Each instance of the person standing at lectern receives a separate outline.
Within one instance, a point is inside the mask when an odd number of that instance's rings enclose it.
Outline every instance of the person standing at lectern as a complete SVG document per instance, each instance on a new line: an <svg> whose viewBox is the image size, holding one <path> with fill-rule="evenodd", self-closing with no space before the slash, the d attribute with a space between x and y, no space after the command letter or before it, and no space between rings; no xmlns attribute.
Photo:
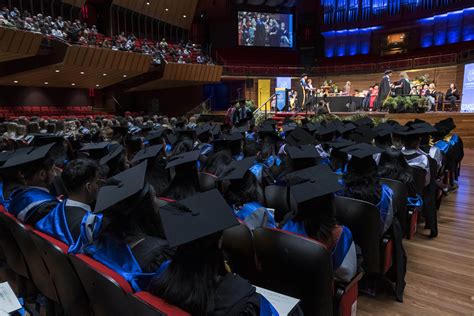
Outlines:
<svg viewBox="0 0 474 316"><path fill-rule="evenodd" d="M378 97L377 102L377 109L380 110L383 105L384 101L387 99L390 94L391 90L391 86L390 77L392 76L392 72L391 70L387 70L386 72L385 70L384 76L381 81L379 87Z"/></svg>

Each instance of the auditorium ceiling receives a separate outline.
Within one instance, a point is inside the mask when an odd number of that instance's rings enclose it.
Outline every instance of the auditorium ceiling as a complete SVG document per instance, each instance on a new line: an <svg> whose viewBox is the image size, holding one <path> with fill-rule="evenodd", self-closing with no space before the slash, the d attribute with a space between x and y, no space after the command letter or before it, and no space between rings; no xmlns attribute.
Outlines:
<svg viewBox="0 0 474 316"><path fill-rule="evenodd" d="M36 55L40 48L41 42L43 38L41 34L37 34L29 32L2 27L0 30L0 63L13 60L24 58Z"/></svg>
<svg viewBox="0 0 474 316"><path fill-rule="evenodd" d="M190 29L197 5L198 0L113 0L112 4L122 7L127 9L179 27L186 29Z"/></svg>

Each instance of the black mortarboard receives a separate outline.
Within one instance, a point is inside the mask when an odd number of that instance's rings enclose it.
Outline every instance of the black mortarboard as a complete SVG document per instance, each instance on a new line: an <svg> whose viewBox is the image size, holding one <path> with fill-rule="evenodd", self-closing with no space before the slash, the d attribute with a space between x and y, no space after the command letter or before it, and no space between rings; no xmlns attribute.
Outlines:
<svg viewBox="0 0 474 316"><path fill-rule="evenodd" d="M238 127L234 126L233 128L232 126L231 133L236 133L245 134L245 132L247 132L249 128L246 126L242 126Z"/></svg>
<svg viewBox="0 0 474 316"><path fill-rule="evenodd" d="M174 167L188 163L190 163L194 162L198 160L200 155L200 150L195 150L197 151L186 152L172 157L168 159L168 162L166 166L166 169L173 167Z"/></svg>
<svg viewBox="0 0 474 316"><path fill-rule="evenodd" d="M195 138L196 132L194 129L190 129L180 128L179 129L175 129L174 131L178 138L178 139L182 140L183 139L190 139L194 140Z"/></svg>
<svg viewBox="0 0 474 316"><path fill-rule="evenodd" d="M166 238L170 247L176 247L222 231L238 225L239 223L229 205L218 191L214 189L177 202L168 204L160 208L160 215Z"/></svg>
<svg viewBox="0 0 474 316"><path fill-rule="evenodd" d="M263 121L260 125L261 126L269 125L273 127L274 129L275 127L277 124L277 122L275 120L271 119L267 119Z"/></svg>
<svg viewBox="0 0 474 316"><path fill-rule="evenodd" d="M3 152L0 152L0 166L2 166L14 153L14 151L7 151Z"/></svg>
<svg viewBox="0 0 474 316"><path fill-rule="evenodd" d="M352 122L342 122L342 124L338 124L337 129L337 131L341 134L342 134L355 130L357 127L357 125Z"/></svg>
<svg viewBox="0 0 474 316"><path fill-rule="evenodd" d="M232 161L226 168L223 173L219 178L218 180L238 180L242 179L248 170L255 164L256 159L255 155L254 157L248 157L242 160L238 161Z"/></svg>
<svg viewBox="0 0 474 316"><path fill-rule="evenodd" d="M54 142L50 144L37 147L30 147L26 150L18 150L11 155L6 161L1 168L9 168L22 165L36 162L45 158L51 149L55 144Z"/></svg>
<svg viewBox="0 0 474 316"><path fill-rule="evenodd" d="M131 161L132 164L135 164L144 160L149 159L153 159L157 157L160 153L162 151L163 147L162 145L152 145L154 146L146 147L137 152L134 157Z"/></svg>
<svg viewBox="0 0 474 316"><path fill-rule="evenodd" d="M243 139L243 138L242 134L238 132L234 132L234 133L227 134L223 134L221 138L221 140L230 142L233 141L239 141Z"/></svg>
<svg viewBox="0 0 474 316"><path fill-rule="evenodd" d="M396 129L390 124L386 123L382 123L372 129L372 131L376 133L376 137L384 137L389 135Z"/></svg>
<svg viewBox="0 0 474 316"><path fill-rule="evenodd" d="M275 140L282 140L273 127L269 125L264 125L266 126L261 126L259 129L259 138L262 139L269 137Z"/></svg>
<svg viewBox="0 0 474 316"><path fill-rule="evenodd" d="M300 78L302 78L309 75L306 73L302 73L304 74L301 74Z"/></svg>
<svg viewBox="0 0 474 316"><path fill-rule="evenodd" d="M393 71L391 70L386 70L384 73L384 75L387 75L393 73Z"/></svg>
<svg viewBox="0 0 474 316"><path fill-rule="evenodd" d="M297 204L300 204L322 196L340 191L343 187L339 184L337 176L333 172L328 165L320 165L298 171L298 175L294 174L299 178L306 173L309 177L303 178L308 180L291 186L290 191L292 197ZM288 175L291 179L293 173Z"/></svg>
<svg viewBox="0 0 474 316"><path fill-rule="evenodd" d="M101 164L99 165L104 165L120 157L120 156L123 152L123 146L118 144L116 144L111 146L111 151L106 155L101 158L99 162Z"/></svg>
<svg viewBox="0 0 474 316"><path fill-rule="evenodd" d="M323 124L319 125L316 129L316 135L323 136L328 135L337 131L337 129L335 125L331 123L326 123L328 124Z"/></svg>
<svg viewBox="0 0 474 316"><path fill-rule="evenodd" d="M145 160L143 163L126 170L116 175L106 182L111 184L102 186L99 191L94 211L96 213L105 211L111 207L129 198L142 191L146 186L146 180L145 182L147 163Z"/></svg>
<svg viewBox="0 0 474 316"><path fill-rule="evenodd" d="M350 139L357 143L365 143L370 144L372 141L377 135L369 126L361 125L351 132L349 136Z"/></svg>
<svg viewBox="0 0 474 316"><path fill-rule="evenodd" d="M338 140L327 142L326 143L329 147L334 149L337 150L350 146L354 145L355 143L349 140L345 139L338 139Z"/></svg>
<svg viewBox="0 0 474 316"><path fill-rule="evenodd" d="M298 127L298 124L296 122L290 121L292 122L284 123L282 127L283 132L287 135L292 131Z"/></svg>
<svg viewBox="0 0 474 316"><path fill-rule="evenodd" d="M172 145L176 144L178 141L178 140L177 136L173 133L170 133L166 135L167 144L168 143Z"/></svg>
<svg viewBox="0 0 474 316"><path fill-rule="evenodd" d="M436 125L443 128L445 130L449 133L451 131L456 128L456 126L454 122L453 118L449 118L442 120L437 123Z"/></svg>
<svg viewBox="0 0 474 316"><path fill-rule="evenodd" d="M145 124L138 126L140 128L141 132L145 133L150 132L153 128L153 124Z"/></svg>
<svg viewBox="0 0 474 316"><path fill-rule="evenodd" d="M370 118L366 116L365 116L363 117L362 117L353 122L354 123L358 126L373 126L373 120Z"/></svg>
<svg viewBox="0 0 474 316"><path fill-rule="evenodd" d="M429 134L437 132L437 129L435 128L430 124L426 122L423 122L419 123L415 123L410 126L411 128L415 130L420 134Z"/></svg>
<svg viewBox="0 0 474 316"><path fill-rule="evenodd" d="M291 159L302 159L319 158L320 156L317 150L314 145L303 145L301 146L287 146L286 145L285 150L290 158Z"/></svg>
<svg viewBox="0 0 474 316"><path fill-rule="evenodd" d="M364 143L359 143L361 144L357 144L341 149L340 151L348 154L354 157L362 159L373 155L377 153L381 153L385 150L383 150L378 147L374 146Z"/></svg>
<svg viewBox="0 0 474 316"><path fill-rule="evenodd" d="M87 151L104 150L108 150L109 146L110 146L110 142L100 142L98 143L89 143L85 144L81 147L80 151Z"/></svg>
<svg viewBox="0 0 474 316"><path fill-rule="evenodd" d="M196 135L199 136L200 136L207 133L211 133L212 126L209 124L202 124L204 125L197 126L195 130Z"/></svg>
<svg viewBox="0 0 474 316"><path fill-rule="evenodd" d="M211 131L212 131L213 136L217 136L221 134L221 129L220 125L214 124L216 125L212 125Z"/></svg>
<svg viewBox="0 0 474 316"><path fill-rule="evenodd" d="M309 132L309 133L313 134L317 129L320 125L319 123L308 122L303 125L303 128Z"/></svg>
<svg viewBox="0 0 474 316"><path fill-rule="evenodd" d="M64 136L57 135L51 134L32 134L33 138L31 142L30 141L30 146L40 146L53 143L61 143L65 140Z"/></svg>
<svg viewBox="0 0 474 316"><path fill-rule="evenodd" d="M297 127L289 135L285 137L285 142L292 146L298 146L312 144L314 141L314 137L309 133L302 128L298 127Z"/></svg>

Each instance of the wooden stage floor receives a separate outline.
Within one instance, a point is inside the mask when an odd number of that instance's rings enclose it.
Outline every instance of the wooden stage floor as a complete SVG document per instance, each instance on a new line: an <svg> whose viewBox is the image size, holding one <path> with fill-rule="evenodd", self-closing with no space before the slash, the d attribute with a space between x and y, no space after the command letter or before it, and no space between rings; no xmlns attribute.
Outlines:
<svg viewBox="0 0 474 316"><path fill-rule="evenodd" d="M439 214L439 236L434 239L425 238L430 232L419 228L415 239L403 241L408 257L408 263L406 280L407 284L403 303L398 303L391 296L383 295L375 297L359 296L357 314L363 316L374 315L414 315L418 316L427 315L474 315L474 172L474 150L466 150L461 170L461 176L459 180L459 189L455 192L449 194L443 201Z"/></svg>

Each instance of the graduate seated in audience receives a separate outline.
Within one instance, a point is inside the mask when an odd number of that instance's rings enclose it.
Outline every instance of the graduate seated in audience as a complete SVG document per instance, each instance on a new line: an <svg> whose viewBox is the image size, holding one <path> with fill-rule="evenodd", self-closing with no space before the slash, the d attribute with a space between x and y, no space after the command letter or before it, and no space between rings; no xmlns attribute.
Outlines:
<svg viewBox="0 0 474 316"><path fill-rule="evenodd" d="M417 130L409 128L408 130L401 131L395 132L403 137L403 144L404 146L401 151L405 158L408 164L412 167L420 168L425 171L425 186L429 185L431 177L428 155L420 151L421 139L420 134Z"/></svg>
<svg viewBox="0 0 474 316"><path fill-rule="evenodd" d="M228 271L228 267L225 263L222 247L222 234L223 230L236 226L238 222L228 204L217 190L212 190L181 201L166 205L160 209L161 216L167 239L172 247L177 247L176 253L171 261L166 264L159 275L154 278L150 287L151 292L171 304L177 306L193 315L201 316L208 315L222 316L227 315L278 315L275 309L264 297L257 293L255 288L246 280Z"/></svg>
<svg viewBox="0 0 474 316"><path fill-rule="evenodd" d="M238 219L245 223L251 229L258 227L264 227L275 228L276 226L274 215L271 211L262 205L263 198L263 190L257 179L263 173L263 167L259 164L255 164L256 157L247 157L240 161L235 161L231 162L218 180L224 182L221 187L223 187L223 193L226 200L233 209Z"/></svg>
<svg viewBox="0 0 474 316"><path fill-rule="evenodd" d="M232 162L232 158L229 152L225 151L219 151L210 155L202 169L202 172L205 173L212 175L216 177L220 177L225 171L226 170L228 165Z"/></svg>
<svg viewBox="0 0 474 316"><path fill-rule="evenodd" d="M21 221L33 225L45 216L58 204L58 200L50 192L55 174L54 163L54 159L49 153L55 143L38 147L32 147L15 152L5 163L1 168L19 168L26 185L13 191L10 196L10 203L8 211L17 217Z"/></svg>
<svg viewBox="0 0 474 316"><path fill-rule="evenodd" d="M95 202L102 181L99 177L99 167L97 163L92 160L86 159L78 159L72 161L67 164L61 175L62 182L66 190L66 198L61 202L48 214L35 225L37 229L63 242L69 246L75 245L81 235L82 228L91 230L85 235L92 235L94 232L94 226L95 216L91 216L91 208Z"/></svg>
<svg viewBox="0 0 474 316"><path fill-rule="evenodd" d="M174 174L168 187L163 193L163 197L168 199L177 200L183 199L194 195L199 191L198 168L198 160L200 156L200 150L181 153L183 154L174 155L168 159L166 169L171 169Z"/></svg>
<svg viewBox="0 0 474 316"><path fill-rule="evenodd" d="M24 178L23 180L19 170L15 167L11 168L1 168L1 166L15 153L13 151L5 152L0 152L0 204L6 209L8 209L11 201L10 196L12 192L21 187L25 185Z"/></svg>
<svg viewBox="0 0 474 316"><path fill-rule="evenodd" d="M280 225L281 229L287 231L317 240L325 246L332 254L333 267L336 278L345 282L349 282L357 273L357 262L356 247L353 240L351 232L347 227L337 224L335 216L334 198L332 194L343 189L338 182L336 176L327 165L320 165L318 166L302 170L287 176L288 178L291 194L297 205L297 209L287 215Z"/></svg>
<svg viewBox="0 0 474 316"><path fill-rule="evenodd" d="M394 213L392 202L393 191L386 185L379 182L377 175L378 170L373 155L383 151L376 147L362 143L347 147L342 149L342 151L352 156L348 163L347 172L343 177L345 188L342 195L352 198L362 200L374 204L379 209L381 222L383 229L382 234L386 232L392 223Z"/></svg>
<svg viewBox="0 0 474 316"><path fill-rule="evenodd" d="M145 161L107 180L100 190L97 199L94 212L99 217L103 215L101 229L95 241L78 250L83 253L106 265L120 274L129 282L135 291L147 288L150 280L160 267L163 262L171 258L173 250L168 247L168 243L164 236L158 209L158 202L154 188L149 183L146 178L147 162Z"/></svg>

